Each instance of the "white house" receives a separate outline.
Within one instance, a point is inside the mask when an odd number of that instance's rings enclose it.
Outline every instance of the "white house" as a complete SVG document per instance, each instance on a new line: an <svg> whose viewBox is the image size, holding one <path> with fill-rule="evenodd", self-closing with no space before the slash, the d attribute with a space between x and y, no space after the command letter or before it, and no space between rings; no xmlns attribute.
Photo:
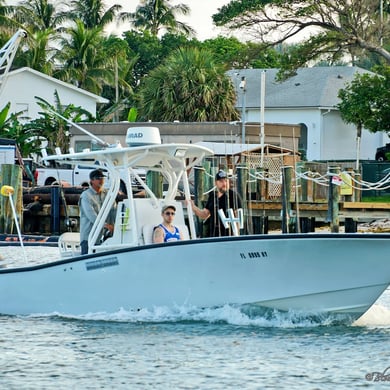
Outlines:
<svg viewBox="0 0 390 390"><path fill-rule="evenodd" d="M268 123L301 123L300 149L306 151L307 160L337 160L356 159L356 127L343 122L336 106L339 102L338 91L346 86L346 83L352 81L356 73L368 72L358 67L348 67L336 66L334 67L322 67L302 68L297 71L297 75L290 78L283 82L276 81L277 69L265 69L265 78L264 120ZM260 116L261 76L263 69L230 70L228 74L236 87L238 99L237 104L238 110L245 113L245 122L260 122ZM382 132L374 134L366 130L363 130L360 153L360 159L375 159L376 148L389 142L387 134Z"/></svg>
<svg viewBox="0 0 390 390"><path fill-rule="evenodd" d="M39 117L38 113L41 109L36 102L35 95L47 101L51 104L54 104L54 92L57 90L60 100L63 105L67 105L72 103L76 106L79 106L96 116L96 103L108 103L108 100L89 92L74 86L27 67L23 67L8 73L6 81L0 97L0 110L9 102L11 102L11 112L18 112L23 111L23 115L32 119Z"/></svg>

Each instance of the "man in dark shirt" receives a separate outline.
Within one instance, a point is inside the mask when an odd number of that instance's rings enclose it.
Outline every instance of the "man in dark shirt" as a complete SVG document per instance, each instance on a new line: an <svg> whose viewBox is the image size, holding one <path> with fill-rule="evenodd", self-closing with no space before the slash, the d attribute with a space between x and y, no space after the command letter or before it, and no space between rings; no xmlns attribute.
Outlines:
<svg viewBox="0 0 390 390"><path fill-rule="evenodd" d="M210 228L209 231L209 236L212 237L227 236L232 235L232 231L231 227L225 228L218 214L218 210L222 209L227 217L227 209L233 209L236 213L236 210L242 207L242 202L240 197L236 192L229 188L229 182L226 174L222 169L216 174L215 183L216 190L211 192L204 209L200 209L192 203L192 207L195 214L202 219L208 219Z"/></svg>

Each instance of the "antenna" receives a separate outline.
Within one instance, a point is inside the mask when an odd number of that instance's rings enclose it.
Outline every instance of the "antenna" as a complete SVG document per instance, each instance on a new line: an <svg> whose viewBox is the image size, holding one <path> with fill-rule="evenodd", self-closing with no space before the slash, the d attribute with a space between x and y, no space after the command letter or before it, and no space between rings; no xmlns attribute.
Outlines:
<svg viewBox="0 0 390 390"><path fill-rule="evenodd" d="M78 125L72 121L70 119L66 118L60 114L49 108L47 108L48 111L55 115L64 120L68 123L75 127L90 137L94 140L100 145L105 147L109 147L111 145L110 144L96 136L90 132Z"/></svg>

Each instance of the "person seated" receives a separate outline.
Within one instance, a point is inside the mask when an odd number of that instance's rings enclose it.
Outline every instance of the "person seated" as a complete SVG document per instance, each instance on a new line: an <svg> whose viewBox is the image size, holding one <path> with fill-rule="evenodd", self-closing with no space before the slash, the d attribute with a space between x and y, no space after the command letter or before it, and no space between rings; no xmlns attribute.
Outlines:
<svg viewBox="0 0 390 390"><path fill-rule="evenodd" d="M170 242L174 241L183 240L183 236L177 227L173 223L175 216L176 208L172 205L164 205L161 213L163 220L163 222L154 228L153 235L153 243L159 243Z"/></svg>

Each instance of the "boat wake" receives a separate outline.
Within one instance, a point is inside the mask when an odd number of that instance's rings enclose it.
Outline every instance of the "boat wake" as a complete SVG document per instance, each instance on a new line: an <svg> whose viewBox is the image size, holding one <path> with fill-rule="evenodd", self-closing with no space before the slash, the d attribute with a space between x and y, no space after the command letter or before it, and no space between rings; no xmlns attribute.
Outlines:
<svg viewBox="0 0 390 390"><path fill-rule="evenodd" d="M225 306L213 308L203 308L184 306L178 306L174 308L162 307L155 307L151 309L128 310L122 309L114 313L107 313L101 312L75 316L58 313L32 315L28 317L52 317L90 321L126 322L133 323L188 323L201 322L215 324L227 324L237 326L274 327L279 328L292 328L326 326L343 325L352 325L365 326L375 323L374 316L368 314L367 318L353 322L353 319L347 315L331 315L308 313L293 311L283 312L271 309L247 306L241 306L225 305ZM382 307L376 309L377 315L381 311L387 315L387 324L390 325L390 310Z"/></svg>
<svg viewBox="0 0 390 390"><path fill-rule="evenodd" d="M390 327L390 310L389 308L377 303L372 306L365 314L352 324L355 326L380 327Z"/></svg>

